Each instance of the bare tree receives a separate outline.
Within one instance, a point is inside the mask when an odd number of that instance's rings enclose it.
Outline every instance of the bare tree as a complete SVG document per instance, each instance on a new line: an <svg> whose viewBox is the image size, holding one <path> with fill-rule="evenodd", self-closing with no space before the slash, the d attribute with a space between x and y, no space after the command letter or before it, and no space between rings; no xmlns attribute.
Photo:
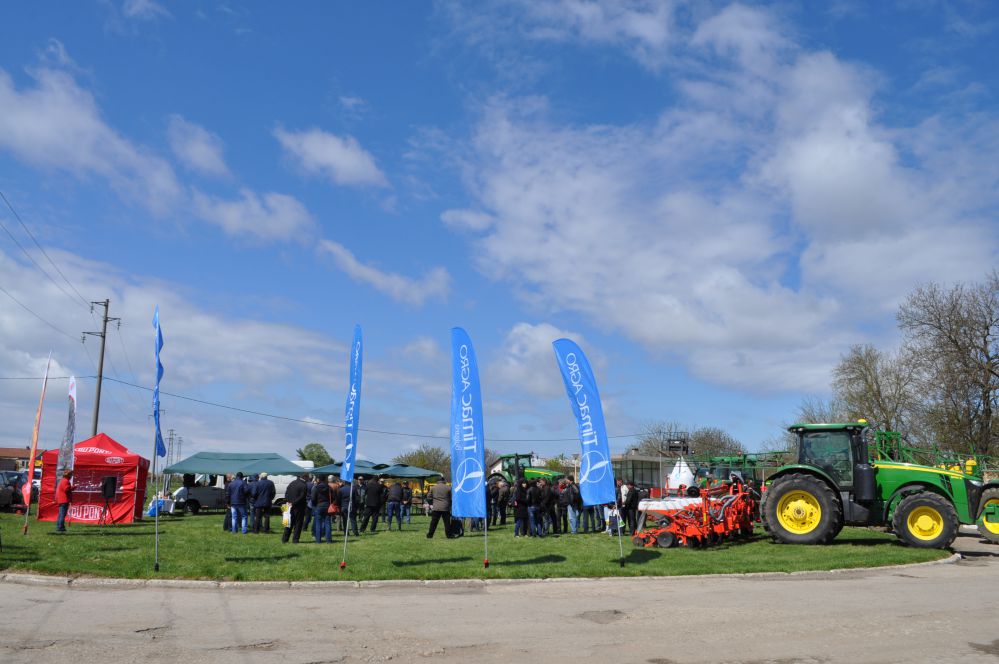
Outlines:
<svg viewBox="0 0 999 664"><path fill-rule="evenodd" d="M747 453L745 447L726 431L717 427L700 427L691 433L690 440L691 453L700 457L707 456L727 456Z"/></svg>
<svg viewBox="0 0 999 664"><path fill-rule="evenodd" d="M451 466L450 457L447 449L442 447L432 445L424 442L417 450L395 456L392 462L429 469L442 473L446 480L450 481L450 474Z"/></svg>
<svg viewBox="0 0 999 664"><path fill-rule="evenodd" d="M915 419L915 414L919 409L920 372L916 355L909 348L904 347L896 353L883 352L868 344L854 346L840 361L834 371L833 387L835 391L837 403L842 405L849 420L865 418L875 427L893 431L904 431Z"/></svg>
<svg viewBox="0 0 999 664"><path fill-rule="evenodd" d="M677 456L676 451L670 451L669 442L681 438L686 438L687 434L681 424L675 421L654 421L644 424L637 448L639 454L650 456Z"/></svg>
<svg viewBox="0 0 999 664"><path fill-rule="evenodd" d="M933 427L941 445L955 450L986 454L996 449L996 416L999 411L999 273L994 270L982 284L959 284L949 289L936 284L919 287L902 303L897 316L899 325L927 363L923 388L927 398L927 424Z"/></svg>

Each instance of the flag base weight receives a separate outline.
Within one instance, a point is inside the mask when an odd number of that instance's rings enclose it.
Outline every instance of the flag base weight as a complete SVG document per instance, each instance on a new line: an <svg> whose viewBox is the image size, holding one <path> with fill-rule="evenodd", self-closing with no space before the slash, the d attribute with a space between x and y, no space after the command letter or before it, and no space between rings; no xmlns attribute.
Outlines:
<svg viewBox="0 0 999 664"><path fill-rule="evenodd" d="M340 564L339 568L342 570L346 568L346 562L344 561L343 560Z"/></svg>
<svg viewBox="0 0 999 664"><path fill-rule="evenodd" d="M489 561L488 559L484 559L484 568L488 568L489 566Z"/></svg>

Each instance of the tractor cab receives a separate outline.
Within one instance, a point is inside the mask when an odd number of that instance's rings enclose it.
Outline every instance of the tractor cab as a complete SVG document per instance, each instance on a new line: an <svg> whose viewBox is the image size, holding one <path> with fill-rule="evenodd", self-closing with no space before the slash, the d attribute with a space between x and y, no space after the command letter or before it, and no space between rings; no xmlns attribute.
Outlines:
<svg viewBox="0 0 999 664"><path fill-rule="evenodd" d="M874 468L869 463L868 445L865 434L867 423L862 420L856 423L812 424L796 424L788 429L798 437L798 464L817 469L825 473L837 492L847 493L854 501L861 503L873 501L876 495Z"/></svg>

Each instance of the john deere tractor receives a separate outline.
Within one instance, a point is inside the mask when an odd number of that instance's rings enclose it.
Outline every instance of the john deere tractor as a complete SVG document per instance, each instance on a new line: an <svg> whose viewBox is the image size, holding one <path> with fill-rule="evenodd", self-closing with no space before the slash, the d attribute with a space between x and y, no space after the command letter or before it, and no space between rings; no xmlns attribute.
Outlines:
<svg viewBox="0 0 999 664"><path fill-rule="evenodd" d="M797 463L781 467L770 479L765 494L762 512L765 527L776 542L810 544L827 543L837 536L844 525L887 526L907 545L925 548L945 548L956 538L959 524L978 524L980 533L992 542L999 542L999 480L985 484L981 478L946 469L887 460L871 460L869 456L866 422L818 424L796 424L788 429L797 436Z"/></svg>
<svg viewBox="0 0 999 664"><path fill-rule="evenodd" d="M512 484L520 478L531 479L545 478L551 481L556 481L565 476L563 473L544 467L536 467L531 465L534 457L533 453L526 454L516 453L501 455L498 459L500 466L498 471L491 474L488 478L490 482L500 479L505 480L508 484Z"/></svg>

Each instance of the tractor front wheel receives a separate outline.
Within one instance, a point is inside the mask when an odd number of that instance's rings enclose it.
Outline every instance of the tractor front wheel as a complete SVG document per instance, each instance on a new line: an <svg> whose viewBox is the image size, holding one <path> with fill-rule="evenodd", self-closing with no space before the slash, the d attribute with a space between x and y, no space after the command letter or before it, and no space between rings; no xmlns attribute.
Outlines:
<svg viewBox="0 0 999 664"><path fill-rule="evenodd" d="M764 521L769 532L775 541L792 544L819 544L828 542L837 533L843 522L842 506L834 492L825 482L811 475L792 473L776 479L767 491L763 511Z"/></svg>
<svg viewBox="0 0 999 664"><path fill-rule="evenodd" d="M957 536L959 522L955 508L948 500L938 494L927 491L917 493L908 495L900 501L894 512L892 522L893 530L902 542L910 546L921 548L947 548Z"/></svg>
<svg viewBox="0 0 999 664"><path fill-rule="evenodd" d="M999 523L986 521L984 513L985 509L990 505L999 504L999 488L990 488L983 492L977 517L977 526L980 534L986 539L993 543L999 543Z"/></svg>

